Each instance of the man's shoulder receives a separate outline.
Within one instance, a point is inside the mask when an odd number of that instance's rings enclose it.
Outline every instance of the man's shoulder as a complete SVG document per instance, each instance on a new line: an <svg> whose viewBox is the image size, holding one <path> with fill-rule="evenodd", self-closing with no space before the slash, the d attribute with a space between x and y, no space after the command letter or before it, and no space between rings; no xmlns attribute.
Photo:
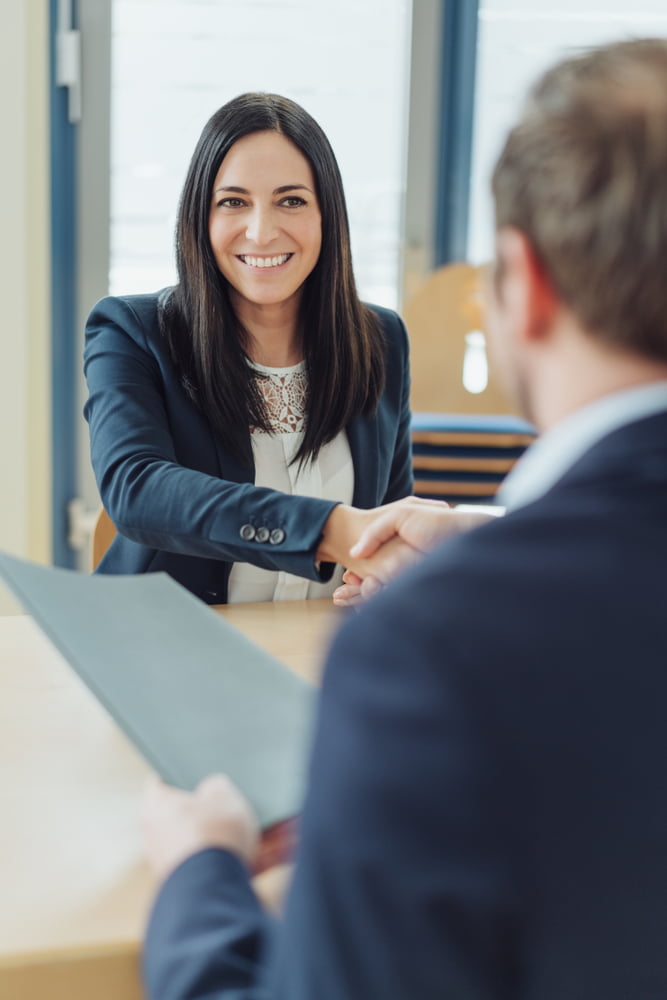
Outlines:
<svg viewBox="0 0 667 1000"><path fill-rule="evenodd" d="M593 516L587 508L580 510L576 504L560 503L555 496L494 520L467 533L444 540L439 547L372 599L350 626L351 642L359 642L363 632L365 645L379 644L391 656L390 646L409 645L416 657L432 657L448 664L474 662L481 672L497 657L516 663L539 654L542 640L580 625L577 608L585 602L591 617L608 615L609 539L622 525L622 514ZM627 546L621 540L618 550L630 549L633 541L628 537Z"/></svg>

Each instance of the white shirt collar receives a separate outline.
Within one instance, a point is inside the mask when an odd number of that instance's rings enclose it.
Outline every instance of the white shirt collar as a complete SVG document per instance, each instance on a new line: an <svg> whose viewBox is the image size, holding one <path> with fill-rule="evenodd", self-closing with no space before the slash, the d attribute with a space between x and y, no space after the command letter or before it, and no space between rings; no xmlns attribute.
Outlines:
<svg viewBox="0 0 667 1000"><path fill-rule="evenodd" d="M662 411L667 411L667 380L613 393L583 407L562 420L538 438L515 465L501 486L497 497L498 503L512 510L532 502L545 494L586 451L611 432L624 425Z"/></svg>

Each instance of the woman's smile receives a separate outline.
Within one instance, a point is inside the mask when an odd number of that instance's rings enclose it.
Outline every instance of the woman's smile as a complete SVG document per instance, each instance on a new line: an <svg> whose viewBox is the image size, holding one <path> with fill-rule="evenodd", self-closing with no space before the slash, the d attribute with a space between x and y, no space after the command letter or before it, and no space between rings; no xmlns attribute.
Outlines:
<svg viewBox="0 0 667 1000"><path fill-rule="evenodd" d="M268 257L262 257L242 254L236 255L242 262L250 267L259 269L276 268L280 267L290 260L293 255L292 253L287 253Z"/></svg>

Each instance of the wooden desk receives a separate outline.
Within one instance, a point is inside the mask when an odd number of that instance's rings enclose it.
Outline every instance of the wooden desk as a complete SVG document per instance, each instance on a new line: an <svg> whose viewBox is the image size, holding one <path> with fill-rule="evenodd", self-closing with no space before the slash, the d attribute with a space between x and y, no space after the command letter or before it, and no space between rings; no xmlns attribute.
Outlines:
<svg viewBox="0 0 667 1000"><path fill-rule="evenodd" d="M142 859L138 816L143 787L150 768L28 616L0 617L0 1000L141 1000L138 960L141 939L154 888L151 876ZM215 609L234 625L304 677L317 681L326 644L343 614L328 600L231 606Z"/></svg>

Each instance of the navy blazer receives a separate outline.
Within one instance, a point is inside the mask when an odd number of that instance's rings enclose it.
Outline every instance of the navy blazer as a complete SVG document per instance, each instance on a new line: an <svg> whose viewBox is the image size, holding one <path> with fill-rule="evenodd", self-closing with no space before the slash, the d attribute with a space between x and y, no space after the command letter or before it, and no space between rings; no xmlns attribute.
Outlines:
<svg viewBox="0 0 667 1000"><path fill-rule="evenodd" d="M86 329L84 368L90 394L83 411L90 425L91 457L102 501L119 533L97 569L103 573L138 573L163 570L207 603L225 603L231 563L241 560L271 570L282 570L317 581L329 578L334 567L315 568L315 554L325 522L335 504L327 500L293 496L254 486L254 466L242 466L223 446L184 389L158 326L158 294L103 298L90 313ZM386 344L386 386L374 416L356 418L346 430L354 466L354 506L368 509L412 493L408 347L407 333L401 320L393 311L373 306L381 322ZM240 530L246 525L269 528L270 541L261 542Z"/></svg>
<svg viewBox="0 0 667 1000"><path fill-rule="evenodd" d="M660 1000L667 997L667 646L665 583L667 560L667 417L666 413L622 427L597 444L541 499L466 535L454 538L366 606L338 635L327 663L295 875L281 931L272 932L251 891L244 868L227 852L209 849L186 860L163 885L151 917L145 952L145 976L152 1000L272 998L284 1000Z"/></svg>

